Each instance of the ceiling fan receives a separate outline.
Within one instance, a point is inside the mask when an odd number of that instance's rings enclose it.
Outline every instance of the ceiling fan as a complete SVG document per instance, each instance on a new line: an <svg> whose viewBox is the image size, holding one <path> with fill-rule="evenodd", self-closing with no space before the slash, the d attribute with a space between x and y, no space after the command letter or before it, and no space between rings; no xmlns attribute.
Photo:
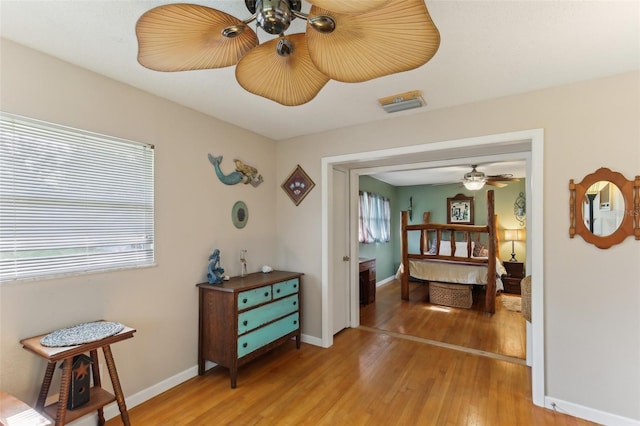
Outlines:
<svg viewBox="0 0 640 426"><path fill-rule="evenodd" d="M476 171L477 165L472 165L472 171L465 173L463 180L463 184L467 190L480 190L485 184L500 188L507 186L506 182L515 181L519 181L519 178L514 178L512 174L486 175L482 172Z"/></svg>
<svg viewBox="0 0 640 426"><path fill-rule="evenodd" d="M244 0L251 17L241 20L223 11L199 5L179 3L163 5L145 12L135 25L139 48L137 61L145 67L157 71L181 71L219 68L236 65L235 75L238 82L245 90L287 106L303 105L313 99L330 79L351 83L364 81L417 68L430 60L438 50L440 37L423 0L369 0L363 1L327 0L307 0L312 5L308 14L301 12L302 0ZM297 18L306 20L306 32L284 35L291 22ZM258 28L277 37L260 44L256 34ZM249 27L256 20L256 33Z"/></svg>

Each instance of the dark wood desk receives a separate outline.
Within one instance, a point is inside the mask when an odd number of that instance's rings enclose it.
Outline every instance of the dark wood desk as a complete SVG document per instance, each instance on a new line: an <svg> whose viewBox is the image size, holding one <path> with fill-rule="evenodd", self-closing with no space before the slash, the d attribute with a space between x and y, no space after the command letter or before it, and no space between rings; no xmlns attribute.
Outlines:
<svg viewBox="0 0 640 426"><path fill-rule="evenodd" d="M105 421L102 407L116 400L125 426L130 425L127 409L110 347L111 344L133 337L136 330L126 326L121 332L97 341L75 346L61 347L45 347L39 342L46 334L25 339L19 341L25 349L45 359L48 363L43 381L36 405L36 410L43 412L55 420L55 425L60 426L73 421L93 411L98 411L98 425L104 425ZM71 380L73 357L81 354L89 352L92 359L96 360L92 366L93 386L90 390L90 401L82 406L72 410L67 410L67 405ZM58 402L45 407L45 401L47 397L57 362L62 362L63 367ZM115 396L104 390L101 385L97 350L102 348L114 391Z"/></svg>
<svg viewBox="0 0 640 426"><path fill-rule="evenodd" d="M359 277L360 299L360 304L365 305L375 302L376 294L376 259L359 258Z"/></svg>

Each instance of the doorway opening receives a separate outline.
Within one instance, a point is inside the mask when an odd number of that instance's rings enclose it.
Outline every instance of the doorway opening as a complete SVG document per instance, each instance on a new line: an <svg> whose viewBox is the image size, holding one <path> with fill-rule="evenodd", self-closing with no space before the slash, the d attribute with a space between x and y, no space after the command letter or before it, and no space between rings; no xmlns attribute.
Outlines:
<svg viewBox="0 0 640 426"><path fill-rule="evenodd" d="M322 310L323 314L322 335L322 344L327 347L333 345L333 305L331 297L335 292L328 286L334 281L329 279L338 258L342 259L343 254L334 253L330 243L334 224L333 218L340 216L333 213L332 173L335 168L349 171L348 187L349 197L349 210L343 214L348 217L350 233L349 292L349 327L359 326L359 301L357 297L358 278L358 240L352 236L357 233L357 215L347 212L357 212L357 196L359 175L375 171L423 168L440 164L467 164L471 157L479 161L494 161L498 158L525 156L527 160L527 201L527 228L531 237L527 242L527 263L530 267L528 273L532 275L532 316L537 320L532 324L527 323L528 345L528 359L532 369L532 393L534 404L544 406L543 289L541 284L544 269L542 252L543 170L543 129L524 131L455 140L322 158Z"/></svg>

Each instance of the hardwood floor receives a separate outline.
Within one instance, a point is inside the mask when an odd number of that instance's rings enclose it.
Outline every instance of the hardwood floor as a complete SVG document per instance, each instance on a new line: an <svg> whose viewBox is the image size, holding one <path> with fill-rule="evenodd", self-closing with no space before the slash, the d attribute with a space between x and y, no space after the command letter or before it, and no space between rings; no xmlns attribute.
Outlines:
<svg viewBox="0 0 640 426"><path fill-rule="evenodd" d="M300 350L295 350L295 343L284 345L240 368L237 389L230 389L228 371L223 368L215 368L202 377L196 377L140 405L129 410L131 424L136 426L159 425L444 425L565 425L580 426L593 424L561 413L534 406L531 401L530 369L521 363L463 352L428 343L424 339L407 337L367 327L344 330L335 336L334 345L326 349L302 343ZM107 421L107 426L121 425L120 417Z"/></svg>
<svg viewBox="0 0 640 426"><path fill-rule="evenodd" d="M507 310L503 307L500 294L496 300L496 314L489 316L481 312L483 299L482 290L475 291L473 295L474 304L471 309L452 308L424 303L428 290L428 286L417 283L410 283L410 301L403 301L400 297L400 284L398 279L377 288L375 303L360 307L360 325L373 328L478 350L522 359L526 359L526 344L525 321L521 313Z"/></svg>

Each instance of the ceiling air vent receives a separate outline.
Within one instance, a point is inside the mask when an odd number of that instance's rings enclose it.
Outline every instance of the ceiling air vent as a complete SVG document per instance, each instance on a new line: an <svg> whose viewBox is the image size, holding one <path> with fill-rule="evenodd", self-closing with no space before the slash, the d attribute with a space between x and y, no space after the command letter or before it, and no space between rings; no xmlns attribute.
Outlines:
<svg viewBox="0 0 640 426"><path fill-rule="evenodd" d="M378 101L382 107L387 113L391 113L421 107L426 104L419 91L411 91L378 99Z"/></svg>

